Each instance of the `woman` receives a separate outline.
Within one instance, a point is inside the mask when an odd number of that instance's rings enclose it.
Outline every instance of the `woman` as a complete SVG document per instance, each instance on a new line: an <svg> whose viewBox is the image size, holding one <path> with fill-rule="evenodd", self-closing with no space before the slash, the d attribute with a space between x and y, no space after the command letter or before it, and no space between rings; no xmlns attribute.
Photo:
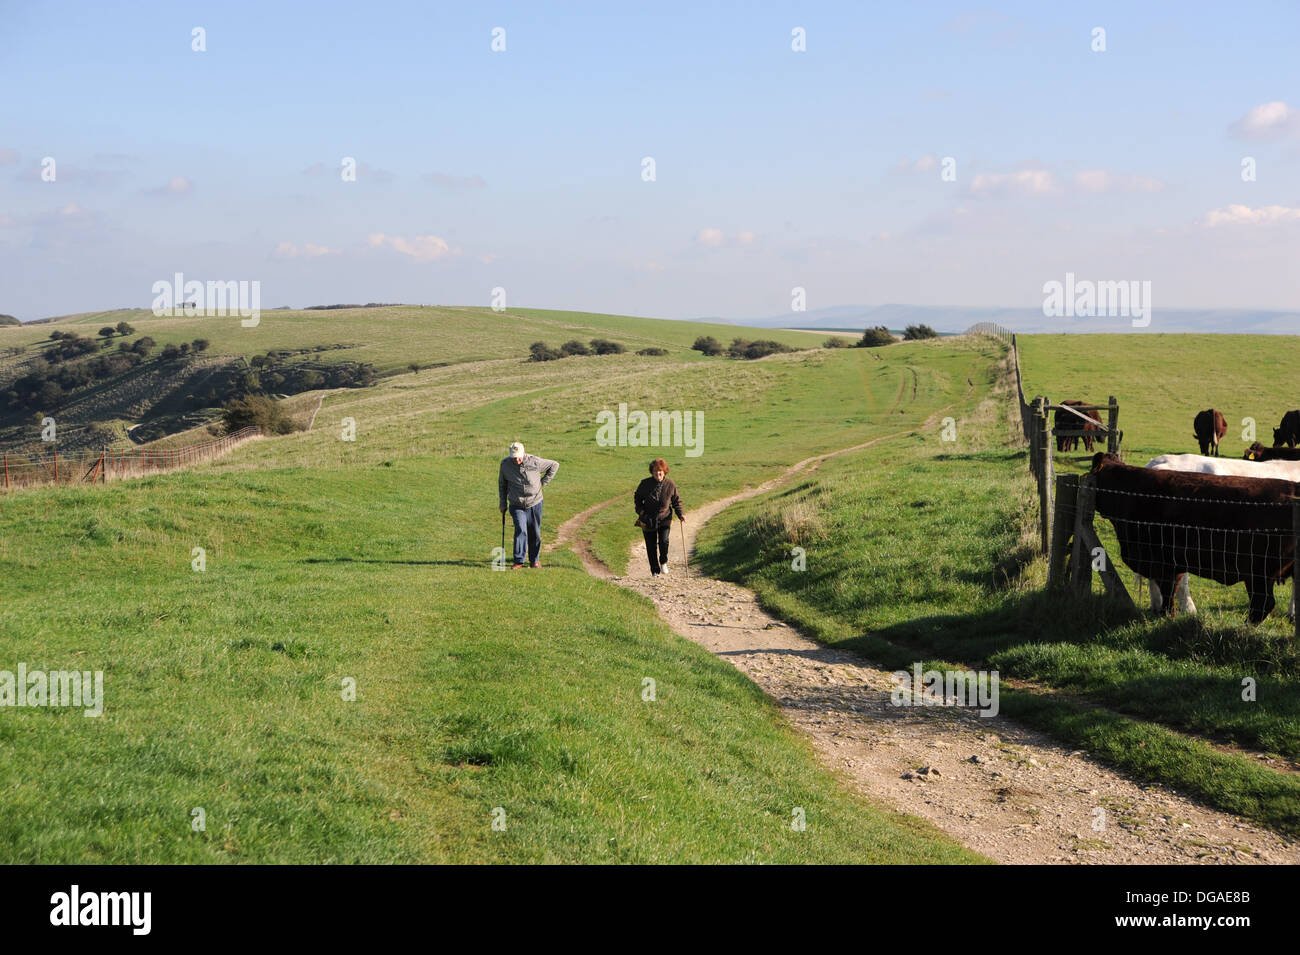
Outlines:
<svg viewBox="0 0 1300 955"><path fill-rule="evenodd" d="M669 468L664 459L658 458L650 463L649 468L651 477L644 479L637 488L634 495L634 506L638 517L637 526L642 528L652 576L657 576L667 569L672 511L684 525L683 509L675 483L667 478Z"/></svg>

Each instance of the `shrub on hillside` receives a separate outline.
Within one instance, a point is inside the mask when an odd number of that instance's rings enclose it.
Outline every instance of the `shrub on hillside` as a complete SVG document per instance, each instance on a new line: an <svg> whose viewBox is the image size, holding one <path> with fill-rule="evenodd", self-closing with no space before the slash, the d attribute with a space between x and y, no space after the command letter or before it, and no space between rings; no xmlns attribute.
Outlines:
<svg viewBox="0 0 1300 955"><path fill-rule="evenodd" d="M664 356L669 354L668 350L660 347L650 347L636 351L637 356Z"/></svg>
<svg viewBox="0 0 1300 955"><path fill-rule="evenodd" d="M604 339L598 338L591 340L590 344L592 349L596 355L621 354L625 352L624 346L616 342Z"/></svg>
<svg viewBox="0 0 1300 955"><path fill-rule="evenodd" d="M227 403L224 408L223 418L228 433L233 433L246 427L257 426L261 428L264 434L287 434L296 429L293 421L284 415L283 411L276 401L261 395L248 395Z"/></svg>
<svg viewBox="0 0 1300 955"><path fill-rule="evenodd" d="M855 347L879 347L895 343L895 338L886 326L876 326L865 330L861 339L856 343Z"/></svg>
<svg viewBox="0 0 1300 955"><path fill-rule="evenodd" d="M539 341L534 343L530 346L530 361L539 362L554 360L565 357L561 351L551 348L543 342Z"/></svg>
<svg viewBox="0 0 1300 955"><path fill-rule="evenodd" d="M135 328L125 321L121 321L116 325L116 330L121 336L125 337L135 333Z"/></svg>
<svg viewBox="0 0 1300 955"><path fill-rule="evenodd" d="M848 339L838 336L833 336L825 340L823 344L823 348L829 348L833 349L850 347L851 343Z"/></svg>
<svg viewBox="0 0 1300 955"><path fill-rule="evenodd" d="M751 360L767 356L767 355L794 351L793 347L771 340L761 340L751 341L740 338L735 338L727 351L730 358Z"/></svg>
<svg viewBox="0 0 1300 955"><path fill-rule="evenodd" d="M560 350L565 356L586 355L592 354L592 349L582 342L575 340L571 340L561 345Z"/></svg>
<svg viewBox="0 0 1300 955"><path fill-rule="evenodd" d="M692 350L696 350L701 352L707 356L715 356L723 354L724 350L720 342L711 336L699 336L692 346Z"/></svg>
<svg viewBox="0 0 1300 955"><path fill-rule="evenodd" d="M910 325L906 327L904 335L904 340L909 341L938 338L938 333L928 325L921 324L919 325Z"/></svg>
<svg viewBox="0 0 1300 955"><path fill-rule="evenodd" d="M106 326L101 328L98 332L99 335L106 339L111 339L116 334L117 330L114 326Z"/></svg>

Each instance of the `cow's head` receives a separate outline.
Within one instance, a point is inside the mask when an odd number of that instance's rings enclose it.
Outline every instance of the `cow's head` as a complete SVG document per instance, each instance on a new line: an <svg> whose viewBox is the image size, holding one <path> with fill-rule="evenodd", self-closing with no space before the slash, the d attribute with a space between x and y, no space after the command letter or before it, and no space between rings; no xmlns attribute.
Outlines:
<svg viewBox="0 0 1300 955"><path fill-rule="evenodd" d="M1091 468L1091 472L1098 472L1104 467L1122 465L1123 463L1118 455L1110 452L1098 452L1093 456Z"/></svg>
<svg viewBox="0 0 1300 955"><path fill-rule="evenodd" d="M1253 461L1258 460L1261 453L1265 450L1261 443L1256 441L1248 448L1244 455L1244 459Z"/></svg>
<svg viewBox="0 0 1300 955"><path fill-rule="evenodd" d="M1283 429L1279 428L1275 428L1273 431L1273 444L1275 447L1281 445L1283 442Z"/></svg>

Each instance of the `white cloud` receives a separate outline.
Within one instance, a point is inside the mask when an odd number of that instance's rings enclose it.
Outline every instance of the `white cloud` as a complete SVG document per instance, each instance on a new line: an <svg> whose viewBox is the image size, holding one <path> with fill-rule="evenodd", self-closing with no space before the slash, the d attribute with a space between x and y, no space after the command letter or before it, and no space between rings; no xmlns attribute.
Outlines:
<svg viewBox="0 0 1300 955"><path fill-rule="evenodd" d="M1056 191L1056 181L1049 170L1038 168L1020 170L1012 173L977 173L971 178L968 192L980 196L1038 196L1050 194Z"/></svg>
<svg viewBox="0 0 1300 955"><path fill-rule="evenodd" d="M1243 117L1234 123L1231 128L1232 133L1240 138L1251 139L1263 139L1280 138L1300 132L1300 111L1290 107L1283 101L1274 101L1255 106Z"/></svg>
<svg viewBox="0 0 1300 955"><path fill-rule="evenodd" d="M1083 170L1075 175L1074 182L1083 191L1091 193L1144 192L1159 192L1165 188L1165 183L1155 178L1144 176L1112 173L1104 169Z"/></svg>
<svg viewBox="0 0 1300 955"><path fill-rule="evenodd" d="M147 190L147 194L157 196L176 196L187 195L193 191L194 186L191 180L181 175L170 179L166 185L155 189Z"/></svg>
<svg viewBox="0 0 1300 955"><path fill-rule="evenodd" d="M893 172L930 172L938 168L938 160L933 154L927 153L914 161L909 157L903 157L893 167Z"/></svg>
<svg viewBox="0 0 1300 955"><path fill-rule="evenodd" d="M753 231L743 230L731 236L726 235L722 230L715 228L703 228L698 231L695 239L696 243L703 246L713 248L721 247L725 245L753 245L757 240L758 236Z"/></svg>
<svg viewBox="0 0 1300 955"><path fill-rule="evenodd" d="M432 262L451 255L459 254L459 249L452 250L443 238L432 235L414 236L409 238L398 236L388 236L382 233L374 233L367 237L367 244L373 248L387 246L401 254L409 256L418 262Z"/></svg>
<svg viewBox="0 0 1300 955"><path fill-rule="evenodd" d="M291 241L281 241L277 246L273 254L279 258L296 258L300 257L313 258L340 253L341 250L313 243L305 243L301 248Z"/></svg>
<svg viewBox="0 0 1300 955"><path fill-rule="evenodd" d="M1226 225L1244 225L1265 226L1288 222L1300 222L1300 209L1275 205L1253 208L1243 205L1234 204L1213 210L1206 215L1204 225L1208 227L1216 227Z"/></svg>

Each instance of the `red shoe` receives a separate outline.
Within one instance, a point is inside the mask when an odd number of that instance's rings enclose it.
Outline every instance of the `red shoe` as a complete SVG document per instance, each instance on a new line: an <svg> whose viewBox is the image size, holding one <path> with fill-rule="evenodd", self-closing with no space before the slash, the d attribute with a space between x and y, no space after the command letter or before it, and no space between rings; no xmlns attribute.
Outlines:
<svg viewBox="0 0 1300 955"><path fill-rule="evenodd" d="M540 561L534 561L530 564L532 568L539 569L541 566Z"/></svg>
<svg viewBox="0 0 1300 955"><path fill-rule="evenodd" d="M517 563L512 565L512 570L524 569L525 565L521 563Z"/></svg>

